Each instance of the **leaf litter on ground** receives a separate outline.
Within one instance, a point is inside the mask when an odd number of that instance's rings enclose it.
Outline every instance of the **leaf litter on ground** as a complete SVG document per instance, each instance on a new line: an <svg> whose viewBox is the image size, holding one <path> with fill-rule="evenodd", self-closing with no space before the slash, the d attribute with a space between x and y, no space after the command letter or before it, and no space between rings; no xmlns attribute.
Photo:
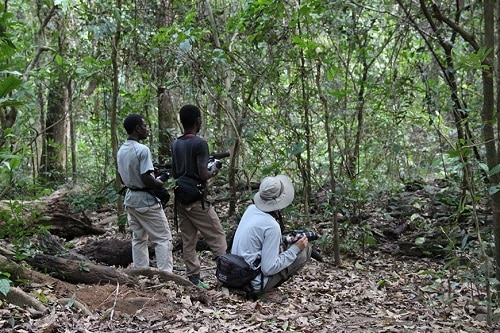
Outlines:
<svg viewBox="0 0 500 333"><path fill-rule="evenodd" d="M172 284L165 284L160 290L144 288L139 296L149 298L150 302L145 302L135 313L127 313L127 309L118 306L121 301L125 301L132 291L122 285L118 301L113 299L116 295L116 286L91 286L85 287L97 294L106 292L106 298L90 306L93 315L89 316L74 307L52 304L51 317L33 318L27 310L9 306L9 316L2 308L2 326L6 332L37 332L36 326L44 332L116 332L272 332L410 332L476 332L500 330L497 322L491 327L486 326L485 292L475 285L454 281L455 277L442 268L445 263L427 258L396 258L380 253L374 252L364 259L343 257L341 267L334 266L327 258L324 263L312 261L296 276L281 286L278 291L288 296L287 301L281 304L250 300L241 295L225 291L215 280L213 262L203 259L203 278L210 286L209 294L212 301L206 304L200 303L189 289ZM56 296L57 290L47 288L47 293L52 299ZM110 319L110 311L114 307L114 316ZM84 300L87 305L91 300Z"/></svg>

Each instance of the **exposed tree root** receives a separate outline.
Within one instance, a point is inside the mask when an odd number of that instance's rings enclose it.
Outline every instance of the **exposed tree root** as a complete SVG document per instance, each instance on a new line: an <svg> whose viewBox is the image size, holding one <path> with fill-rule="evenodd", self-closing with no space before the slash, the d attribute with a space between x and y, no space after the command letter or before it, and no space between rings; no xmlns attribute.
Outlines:
<svg viewBox="0 0 500 333"><path fill-rule="evenodd" d="M26 293L18 287L11 287L8 293L4 298L6 301L17 306L21 307L25 307L32 308L40 314L47 312L47 307L41 302L32 296ZM2 293L0 296L4 297Z"/></svg>
<svg viewBox="0 0 500 333"><path fill-rule="evenodd" d="M72 298L60 298L62 299L58 299L57 302L62 305L68 307L73 307L77 309L82 311L85 315L89 316L93 314L92 313L87 307L87 306L80 302Z"/></svg>
<svg viewBox="0 0 500 333"><path fill-rule="evenodd" d="M167 281L172 281L179 285L187 286L191 286L193 285L190 281L185 278L181 276L176 274L163 271L153 268L147 268L143 269L127 269L122 271L130 277L145 276L151 278L157 275L159 279L164 282Z"/></svg>

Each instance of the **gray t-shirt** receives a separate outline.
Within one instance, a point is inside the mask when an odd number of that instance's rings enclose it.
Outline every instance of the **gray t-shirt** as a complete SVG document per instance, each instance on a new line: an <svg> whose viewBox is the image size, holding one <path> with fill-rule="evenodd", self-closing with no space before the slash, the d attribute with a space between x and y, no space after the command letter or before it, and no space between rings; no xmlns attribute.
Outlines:
<svg viewBox="0 0 500 333"><path fill-rule="evenodd" d="M271 215L258 209L253 203L246 210L241 219L234 236L231 253L242 256L249 265L255 268L260 266L261 270L264 275L264 281L263 286L265 286L268 280L267 276L271 276L290 266L294 261L301 249L295 244L291 246L286 250L280 253L280 247L282 236L279 224ZM255 290L261 290L261 275L259 275L252 281L252 285ZM256 266L253 264L260 258L260 264Z"/></svg>
<svg viewBox="0 0 500 333"><path fill-rule="evenodd" d="M134 140L128 140L119 148L117 155L117 161L118 171L125 186L129 188L125 196L124 203L125 206L135 208L152 206L158 203L158 199L152 195L144 191L136 191L133 189L142 189L146 186L142 181L140 175L154 170L151 153L147 146Z"/></svg>

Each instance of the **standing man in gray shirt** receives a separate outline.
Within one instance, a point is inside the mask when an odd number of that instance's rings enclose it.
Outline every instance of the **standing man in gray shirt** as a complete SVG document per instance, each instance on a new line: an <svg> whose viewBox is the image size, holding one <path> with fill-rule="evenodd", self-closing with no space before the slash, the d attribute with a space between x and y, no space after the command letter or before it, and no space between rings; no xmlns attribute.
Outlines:
<svg viewBox="0 0 500 333"><path fill-rule="evenodd" d="M132 250L133 264L135 268L149 268L149 261L148 240L154 243L157 268L163 271L172 272L173 268L172 247L172 238L168 221L159 199L149 193L145 189L163 188L164 184L161 180L155 177L151 153L147 146L138 142L147 138L149 134L149 130L143 117L137 114L129 114L124 121L123 125L129 136L120 148L117 154L117 160L118 172L122 182L128 189L124 201L129 225L132 231Z"/></svg>
<svg viewBox="0 0 500 333"><path fill-rule="evenodd" d="M261 268L261 273L251 283L254 293L260 294L274 291L279 286L304 267L311 256L312 249L308 245L308 238L301 235L296 235L294 243L285 250L281 251L283 224L280 211L291 204L294 198L294 190L293 185L289 177L282 175L272 177L265 177L261 183L259 190L254 197L254 203L247 208L241 219L234 236L231 253L242 256L249 265L255 269ZM270 296L271 300L278 301L275 296Z"/></svg>

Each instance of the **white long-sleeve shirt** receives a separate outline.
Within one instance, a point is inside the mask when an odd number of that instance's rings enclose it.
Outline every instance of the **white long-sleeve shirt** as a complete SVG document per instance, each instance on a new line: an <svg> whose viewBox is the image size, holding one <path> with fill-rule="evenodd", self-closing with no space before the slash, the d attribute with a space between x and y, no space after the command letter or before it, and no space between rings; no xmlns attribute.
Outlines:
<svg viewBox="0 0 500 333"><path fill-rule="evenodd" d="M300 251L300 248L295 244L289 247L287 250L280 253L280 246L282 237L280 227L277 221L268 213L261 211L253 203L247 209L241 219L234 236L231 253L242 256L249 265L256 269L260 267L264 277L262 287L265 287L269 276L276 274L292 264ZM253 289L257 291L261 290L261 275L259 274L252 282ZM257 260L260 259L260 264Z"/></svg>

